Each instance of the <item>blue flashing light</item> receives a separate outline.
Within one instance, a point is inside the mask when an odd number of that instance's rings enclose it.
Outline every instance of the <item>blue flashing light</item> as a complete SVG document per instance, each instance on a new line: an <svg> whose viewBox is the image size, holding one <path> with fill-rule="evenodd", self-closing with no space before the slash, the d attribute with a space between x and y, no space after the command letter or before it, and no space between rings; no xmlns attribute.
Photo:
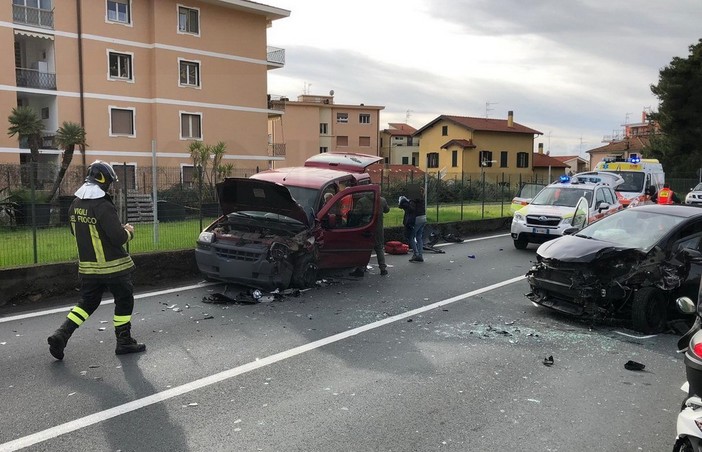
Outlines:
<svg viewBox="0 0 702 452"><path fill-rule="evenodd" d="M561 175L559 179L560 182L562 183L566 183L570 182L570 177L567 175Z"/></svg>
<svg viewBox="0 0 702 452"><path fill-rule="evenodd" d="M637 164L641 162L641 158L635 155L633 156L631 156L629 160L632 163Z"/></svg>

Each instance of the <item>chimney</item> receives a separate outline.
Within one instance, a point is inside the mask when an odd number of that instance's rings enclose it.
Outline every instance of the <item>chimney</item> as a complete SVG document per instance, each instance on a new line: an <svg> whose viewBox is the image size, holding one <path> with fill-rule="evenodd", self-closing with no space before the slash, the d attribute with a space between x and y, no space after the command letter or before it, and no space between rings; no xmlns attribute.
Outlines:
<svg viewBox="0 0 702 452"><path fill-rule="evenodd" d="M539 154L543 154L544 153L543 150L543 143L538 143L538 152Z"/></svg>
<svg viewBox="0 0 702 452"><path fill-rule="evenodd" d="M515 127L514 126L513 117L513 111L508 111L507 126L511 128Z"/></svg>

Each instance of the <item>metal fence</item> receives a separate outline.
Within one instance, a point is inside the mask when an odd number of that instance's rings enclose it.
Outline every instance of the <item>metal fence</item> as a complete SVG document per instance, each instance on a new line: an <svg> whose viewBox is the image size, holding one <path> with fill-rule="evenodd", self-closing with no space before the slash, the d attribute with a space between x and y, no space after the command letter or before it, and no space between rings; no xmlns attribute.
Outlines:
<svg viewBox="0 0 702 452"><path fill-rule="evenodd" d="M66 173L53 200L48 199L58 172L56 165L18 165L0 164L0 239L0 268L77 260L77 251L70 233L68 210L75 191L83 183L85 171L81 165L72 165ZM130 253L135 253L192 248L200 231L221 213L212 180L194 170L189 172L180 168L152 167L137 167L126 165L114 165L119 180L115 185L114 199L122 221L135 225L136 237L128 245ZM426 186L428 222L458 221L509 216L509 204L522 183L529 182L547 182L538 178L523 178L502 174L466 174L461 177L442 177L440 173L411 173L400 176L382 172L375 182L381 184L381 191L392 207L396 207L399 196L407 193L410 186L420 184ZM235 168L229 177L248 177L256 173L258 169ZM401 215L398 208L396 215L387 215L385 223L388 227L401 225Z"/></svg>

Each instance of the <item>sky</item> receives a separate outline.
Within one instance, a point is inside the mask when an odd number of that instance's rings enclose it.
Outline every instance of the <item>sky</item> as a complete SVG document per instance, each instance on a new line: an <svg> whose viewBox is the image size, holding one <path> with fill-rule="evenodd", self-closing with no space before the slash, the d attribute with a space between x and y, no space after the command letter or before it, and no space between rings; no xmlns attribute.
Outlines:
<svg viewBox="0 0 702 452"><path fill-rule="evenodd" d="M585 151L604 145L603 139L623 133L623 124L641 122L643 110L658 111L658 99L651 93L650 86L658 83L659 72L675 57L688 58L690 46L702 38L702 0L642 0L634 1L572 0L265 0L260 2L290 11L289 17L274 21L268 32L268 45L286 49L285 67L268 72L268 93L296 99L299 94L326 95L333 89L335 104L363 104L381 106L379 130L387 128L390 122L405 122L418 129L442 114L506 119L509 110L514 112L514 121L543 133L535 139L552 155L586 155Z"/></svg>

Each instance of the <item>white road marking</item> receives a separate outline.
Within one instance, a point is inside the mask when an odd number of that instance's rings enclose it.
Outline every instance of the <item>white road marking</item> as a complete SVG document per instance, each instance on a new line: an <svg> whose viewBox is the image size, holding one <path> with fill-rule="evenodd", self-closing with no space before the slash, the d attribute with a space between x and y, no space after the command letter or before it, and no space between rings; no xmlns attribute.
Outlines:
<svg viewBox="0 0 702 452"><path fill-rule="evenodd" d="M28 313L5 317L0 317L0 323L8 322L47 315L70 311L75 305L74 305ZM178 292L210 286L210 285L221 284L216 282L205 282L197 284L150 292L134 295L135 300ZM114 303L114 298L107 298L102 301L101 305L108 305Z"/></svg>
<svg viewBox="0 0 702 452"><path fill-rule="evenodd" d="M313 350L410 317L512 284L524 280L526 276L519 276L443 300L340 333L297 347L224 371L139 399L68 422L15 440L0 444L0 452L7 452L19 450L98 423L119 416L223 381Z"/></svg>

